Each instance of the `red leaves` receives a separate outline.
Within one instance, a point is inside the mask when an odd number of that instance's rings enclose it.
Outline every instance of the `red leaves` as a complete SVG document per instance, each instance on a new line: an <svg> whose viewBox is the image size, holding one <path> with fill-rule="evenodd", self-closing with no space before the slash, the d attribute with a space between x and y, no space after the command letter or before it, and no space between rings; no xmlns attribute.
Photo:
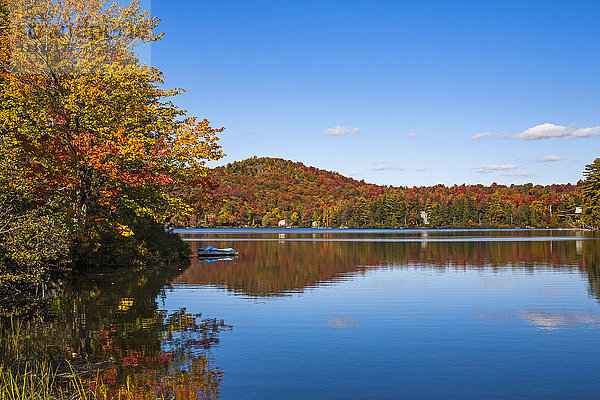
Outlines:
<svg viewBox="0 0 600 400"><path fill-rule="evenodd" d="M459 223L470 226L479 224L530 225L536 223L529 211L516 210L520 206L525 206L525 210L535 201L541 201L563 215L572 212L569 204L581 204L581 188L573 185L555 185L547 186L517 185L509 187L497 184L490 187L479 185L464 185L403 188L372 185L336 174L284 160L269 158L253 158L214 169L210 176L220 185L216 193L223 202L212 207L207 207L207 213L217 215L226 208L233 217L232 226L259 225L263 216L267 215L272 221L278 218L289 220L294 211L302 217L302 226L310 226L312 220L320 217L305 216L305 210L314 210L317 214L340 215L339 225L360 226L363 212L373 216L373 224L391 223L389 211L393 206L402 211L394 214L398 226L404 226L406 218L414 224L419 221L419 213L427 209L428 203L437 207L440 215L437 220L448 224ZM487 219L488 214L493 215L494 220Z"/></svg>

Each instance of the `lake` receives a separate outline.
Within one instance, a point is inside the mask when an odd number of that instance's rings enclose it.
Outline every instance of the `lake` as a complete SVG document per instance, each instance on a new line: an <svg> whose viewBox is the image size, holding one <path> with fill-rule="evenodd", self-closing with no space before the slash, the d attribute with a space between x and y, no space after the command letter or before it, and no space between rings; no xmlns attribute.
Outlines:
<svg viewBox="0 0 600 400"><path fill-rule="evenodd" d="M525 398L596 399L600 390L600 239L591 233L569 230L382 230L222 229L176 231L195 249L208 245L236 248L239 258L209 262L198 260L151 269L91 273L67 283L48 296L44 316L29 327L46 350L78 360L113 360L115 382L129 374L144 382L186 375L203 398L240 399L490 399Z"/></svg>

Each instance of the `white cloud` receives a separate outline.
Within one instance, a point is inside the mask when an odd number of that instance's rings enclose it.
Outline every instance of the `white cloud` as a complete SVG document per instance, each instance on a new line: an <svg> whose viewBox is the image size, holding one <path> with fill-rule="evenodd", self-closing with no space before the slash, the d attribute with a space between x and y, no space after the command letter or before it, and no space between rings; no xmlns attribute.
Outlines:
<svg viewBox="0 0 600 400"><path fill-rule="evenodd" d="M529 177L534 176L530 173L527 172L523 173L511 173L503 174L500 176L509 177Z"/></svg>
<svg viewBox="0 0 600 400"><path fill-rule="evenodd" d="M561 126L548 123L543 123L545 124L538 125L528 129L515 136L527 140L534 140L554 138L583 138L600 136L600 126L588 127L576 129L572 127Z"/></svg>
<svg viewBox="0 0 600 400"><path fill-rule="evenodd" d="M493 133L487 132L479 133L471 137L472 140L480 140L480 139L497 137L498 138L510 138L508 137L520 138L526 140L538 140L554 138L584 138L600 136L600 126L587 127L577 129L573 126L563 126L550 123L543 123L527 129L520 133L513 135L507 132L499 133Z"/></svg>
<svg viewBox="0 0 600 400"><path fill-rule="evenodd" d="M324 132L325 135L336 136L343 136L358 132L361 130L357 127L334 126L334 128L326 129Z"/></svg>
<svg viewBox="0 0 600 400"><path fill-rule="evenodd" d="M405 169L406 168L387 166L389 165L379 165L371 169L373 171L383 171L387 170L404 171Z"/></svg>
<svg viewBox="0 0 600 400"><path fill-rule="evenodd" d="M495 137L500 138L507 138L511 135L507 132L498 133L482 132L484 133L479 133L471 137L471 140L478 140L486 138L491 138Z"/></svg>
<svg viewBox="0 0 600 400"><path fill-rule="evenodd" d="M476 172L481 173L490 173L500 171L504 171L517 169L519 167L516 165L507 164L503 165L498 165L492 164L492 165L480 167L475 170Z"/></svg>
<svg viewBox="0 0 600 400"><path fill-rule="evenodd" d="M576 129L576 130L572 132L571 137L576 138L582 138L596 136L600 136L600 126L594 126L596 127L591 127Z"/></svg>
<svg viewBox="0 0 600 400"><path fill-rule="evenodd" d="M420 172L427 172L431 170L428 168L420 168L415 171Z"/></svg>
<svg viewBox="0 0 600 400"><path fill-rule="evenodd" d="M408 134L408 137L413 139L417 139L421 136L419 134L412 132Z"/></svg>
<svg viewBox="0 0 600 400"><path fill-rule="evenodd" d="M551 162L562 161L563 159L559 157L550 155L541 158L536 161L541 162Z"/></svg>
<svg viewBox="0 0 600 400"><path fill-rule="evenodd" d="M526 140L533 140L546 139L560 137L567 137L572 133L572 129L568 127L556 125L549 123L544 123L525 130L519 134L515 136Z"/></svg>
<svg viewBox="0 0 600 400"><path fill-rule="evenodd" d="M484 138L493 136L492 134L488 132L483 132L485 133L479 133L471 137L471 140L479 140Z"/></svg>

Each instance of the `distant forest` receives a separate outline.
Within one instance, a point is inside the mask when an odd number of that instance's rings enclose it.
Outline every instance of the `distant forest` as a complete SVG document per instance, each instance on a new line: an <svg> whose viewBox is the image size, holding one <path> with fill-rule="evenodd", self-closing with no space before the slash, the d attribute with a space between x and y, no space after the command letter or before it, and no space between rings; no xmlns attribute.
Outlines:
<svg viewBox="0 0 600 400"><path fill-rule="evenodd" d="M373 228L415 228L419 227L446 228L573 227L579 225L578 207L583 205L583 183L542 186L529 183L521 185L465 185L421 187L396 187L371 184L295 162L276 158L259 158L255 157L212 169L210 178L217 186L214 201L203 206L194 217L181 224L190 227L276 227L284 224L288 227Z"/></svg>

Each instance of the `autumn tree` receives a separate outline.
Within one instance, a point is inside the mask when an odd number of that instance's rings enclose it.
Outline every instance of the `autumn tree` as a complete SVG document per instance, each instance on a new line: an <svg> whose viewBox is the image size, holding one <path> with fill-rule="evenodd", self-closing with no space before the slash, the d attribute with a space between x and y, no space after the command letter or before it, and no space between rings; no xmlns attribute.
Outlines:
<svg viewBox="0 0 600 400"><path fill-rule="evenodd" d="M73 238L89 250L100 249L104 237L135 238L145 221L162 224L172 217L184 218L193 212L208 186L206 161L220 158L222 154L217 142L221 129L213 129L207 121L189 117L168 99L182 91L162 89L163 75L156 69L140 62L135 53L136 47L158 41L163 34L155 32L159 20L142 11L137 1L123 7L103 0L57 0L40 2L36 0L2 0L5 11L1 34L0 145L12 159L0 161L15 164L18 178L4 174L2 178L30 199L30 208L51 205L59 208Z"/></svg>
<svg viewBox="0 0 600 400"><path fill-rule="evenodd" d="M583 188L584 202L584 211L585 209L584 221L596 229L600 228L600 158L597 158L590 164L585 167L584 173L585 179Z"/></svg>

